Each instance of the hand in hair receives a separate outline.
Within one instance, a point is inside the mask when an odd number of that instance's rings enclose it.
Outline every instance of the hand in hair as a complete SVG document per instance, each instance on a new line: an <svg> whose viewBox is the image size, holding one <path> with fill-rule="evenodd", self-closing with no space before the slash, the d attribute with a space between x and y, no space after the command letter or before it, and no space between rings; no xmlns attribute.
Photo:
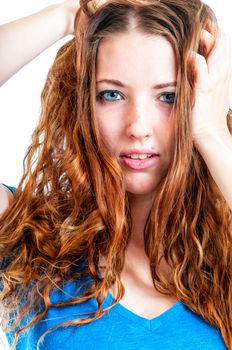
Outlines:
<svg viewBox="0 0 232 350"><path fill-rule="evenodd" d="M220 29L219 30L216 39L208 31L203 30L201 34L201 44L204 48L204 56L198 53L193 53L193 57L195 65L196 78L195 91L195 104L192 113L192 117L193 139L197 145L207 142L207 136L214 135L229 136L229 130L227 124L227 117L229 110L229 86L232 73L231 44L231 38Z"/></svg>
<svg viewBox="0 0 232 350"><path fill-rule="evenodd" d="M232 171L232 135L231 120L232 114L229 108L229 88L232 71L231 56L231 38L221 30L219 30L215 43L212 35L206 31L202 32L201 40L205 52L204 56L194 52L195 67L196 71L195 98L195 104L192 113L192 124L193 140L197 148L204 160L213 178L232 211L232 187L231 183Z"/></svg>
<svg viewBox="0 0 232 350"><path fill-rule="evenodd" d="M67 0L63 3L63 7L65 8L65 12L68 14L67 21L67 34L73 34L74 32L74 21L76 13L79 7L79 0Z"/></svg>

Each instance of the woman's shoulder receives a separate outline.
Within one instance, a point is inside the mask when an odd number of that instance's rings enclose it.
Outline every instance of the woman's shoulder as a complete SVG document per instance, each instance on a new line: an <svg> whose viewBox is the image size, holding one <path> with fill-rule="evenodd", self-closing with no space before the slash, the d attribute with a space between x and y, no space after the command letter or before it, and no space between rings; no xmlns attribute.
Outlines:
<svg viewBox="0 0 232 350"><path fill-rule="evenodd" d="M8 207L14 198L14 194L13 194L16 190L16 188L11 186L8 186L4 184L0 184L0 214L2 214Z"/></svg>
<svg viewBox="0 0 232 350"><path fill-rule="evenodd" d="M3 183L0 183L0 187L1 187L8 192L8 189L13 195L16 190L16 188L12 186L7 185Z"/></svg>

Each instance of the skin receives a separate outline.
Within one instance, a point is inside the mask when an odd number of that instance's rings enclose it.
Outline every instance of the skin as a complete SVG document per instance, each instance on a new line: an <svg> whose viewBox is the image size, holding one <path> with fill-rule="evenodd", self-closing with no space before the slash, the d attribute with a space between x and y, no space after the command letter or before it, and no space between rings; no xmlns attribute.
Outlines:
<svg viewBox="0 0 232 350"><path fill-rule="evenodd" d="M232 71L232 54L231 45L232 41L231 37L220 28L215 38L206 30L202 30L201 37L201 41L206 49L206 53L205 57L195 52L191 53L194 61L196 74L196 82L195 86L196 98L194 107L192 113L192 135L195 145L202 156L214 180L231 210L232 210L232 137L227 126L227 115L230 105L230 86Z"/></svg>
<svg viewBox="0 0 232 350"><path fill-rule="evenodd" d="M12 201L13 201L14 197L11 191L4 186L5 185L0 184L0 215L4 213L4 212L8 207Z"/></svg>
<svg viewBox="0 0 232 350"><path fill-rule="evenodd" d="M231 39L229 35L223 32L223 30L219 28L218 33L215 39L210 33L202 29L201 40L206 49L206 55L204 56L192 51L192 56L196 69L196 81L195 85L196 97L196 101L192 113L193 133L193 139L196 145L204 143L204 138L208 135L222 135L226 137L231 137L226 122L226 118L230 105L230 92L229 88L231 79L232 68Z"/></svg>

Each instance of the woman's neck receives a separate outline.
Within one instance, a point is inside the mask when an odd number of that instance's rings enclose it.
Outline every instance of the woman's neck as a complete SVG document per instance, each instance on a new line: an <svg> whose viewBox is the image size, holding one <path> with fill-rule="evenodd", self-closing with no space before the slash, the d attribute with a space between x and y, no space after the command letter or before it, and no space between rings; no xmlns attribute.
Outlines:
<svg viewBox="0 0 232 350"><path fill-rule="evenodd" d="M153 196L152 194L144 195L139 195L129 194L129 200L130 208L132 223L132 228L130 241L134 244L132 245L137 245L141 247L141 248L144 247L144 231L145 225L151 209Z"/></svg>

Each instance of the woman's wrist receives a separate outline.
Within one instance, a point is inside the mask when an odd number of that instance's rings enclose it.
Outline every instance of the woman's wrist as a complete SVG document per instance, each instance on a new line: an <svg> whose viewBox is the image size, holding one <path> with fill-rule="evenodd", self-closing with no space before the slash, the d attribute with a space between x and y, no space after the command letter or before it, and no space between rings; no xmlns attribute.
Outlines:
<svg viewBox="0 0 232 350"><path fill-rule="evenodd" d="M54 42L64 37L69 34L71 34L70 32L71 22L70 24L71 18L71 17L70 13L68 9L65 5L64 3L57 3L59 4L54 4L47 7L42 10L41 13L44 13L45 19L50 21L51 30L53 33L55 39Z"/></svg>
<svg viewBox="0 0 232 350"><path fill-rule="evenodd" d="M66 35L73 34L74 32L74 22L76 13L79 7L79 0L66 0L66 1L60 4L62 10L65 16L66 26Z"/></svg>

